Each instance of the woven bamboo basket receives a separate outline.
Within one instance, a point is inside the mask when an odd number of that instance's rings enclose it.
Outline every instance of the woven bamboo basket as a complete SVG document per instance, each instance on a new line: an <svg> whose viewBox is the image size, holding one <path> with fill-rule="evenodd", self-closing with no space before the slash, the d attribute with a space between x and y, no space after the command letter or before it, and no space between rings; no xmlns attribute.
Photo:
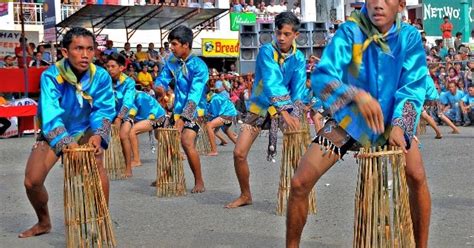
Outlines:
<svg viewBox="0 0 474 248"><path fill-rule="evenodd" d="M287 203L290 191L291 185L291 180L296 170L300 160L306 150L306 145L303 141L305 138L305 133L304 129L299 131L288 131L284 132L282 154L282 161L280 171L280 180L279 184L277 204L276 213L281 216L285 215L286 211ZM309 203L308 214L316 214L316 194L313 188L309 196Z"/></svg>
<svg viewBox="0 0 474 248"><path fill-rule="evenodd" d="M415 247L412 222L410 213L409 196L405 173L405 158L403 152L397 148L389 149L385 148L361 149L357 158L359 165L358 179L355 197L354 234L353 248L366 247ZM393 181L392 202L390 200L388 185L389 173Z"/></svg>
<svg viewBox="0 0 474 248"><path fill-rule="evenodd" d="M104 167L107 172L108 176L110 180L120 180L125 178L126 165L124 157L121 143L119 134L121 129L115 125L112 125L111 132L111 140L109 146L107 150L105 150L104 157Z"/></svg>
<svg viewBox="0 0 474 248"><path fill-rule="evenodd" d="M94 149L87 145L79 147L80 148L65 150L64 179L64 207L66 231L66 243L68 248L85 247L116 247L116 243L109 211L103 191L95 158Z"/></svg>
<svg viewBox="0 0 474 248"><path fill-rule="evenodd" d="M210 142L209 139L208 132L206 126L206 122L202 121L201 121L197 123L200 127L199 132L196 139L196 148L198 151L200 155L206 155L211 152Z"/></svg>
<svg viewBox="0 0 474 248"><path fill-rule="evenodd" d="M428 124L428 123L424 118L420 118L419 124L418 127L418 135L422 135L426 133L426 128Z"/></svg>
<svg viewBox="0 0 474 248"><path fill-rule="evenodd" d="M158 134L157 159L157 182L156 184L158 197L164 197L181 196L186 195L186 186L183 166L180 149L180 135L177 129L169 128L160 128L156 130Z"/></svg>
<svg viewBox="0 0 474 248"><path fill-rule="evenodd" d="M311 139L310 127L306 113L304 113L300 118L300 122L303 138L304 143L306 147L310 147L308 146L310 145L312 140Z"/></svg>

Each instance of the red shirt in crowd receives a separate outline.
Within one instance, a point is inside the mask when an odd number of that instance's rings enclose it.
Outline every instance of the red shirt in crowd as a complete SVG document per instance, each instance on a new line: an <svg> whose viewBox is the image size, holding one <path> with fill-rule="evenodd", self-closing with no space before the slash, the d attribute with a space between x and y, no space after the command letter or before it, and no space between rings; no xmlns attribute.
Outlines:
<svg viewBox="0 0 474 248"><path fill-rule="evenodd" d="M452 23L448 22L446 23L442 23L440 27L443 33L442 32L442 37L443 39L448 38L452 38L452 31L453 27Z"/></svg>

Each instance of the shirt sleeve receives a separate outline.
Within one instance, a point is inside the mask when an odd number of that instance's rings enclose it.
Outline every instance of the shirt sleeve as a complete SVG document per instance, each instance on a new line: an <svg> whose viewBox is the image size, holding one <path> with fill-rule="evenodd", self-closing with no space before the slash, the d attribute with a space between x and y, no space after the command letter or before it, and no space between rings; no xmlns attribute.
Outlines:
<svg viewBox="0 0 474 248"><path fill-rule="evenodd" d="M192 78L192 81L190 85L190 89L187 96L187 101L183 110L180 116L186 119L192 120L196 111L197 106L201 100L207 82L209 78L209 72L203 61L194 66L195 67L194 74Z"/></svg>
<svg viewBox="0 0 474 248"><path fill-rule="evenodd" d="M415 134L416 126L426 95L426 76L428 75L428 71L426 61L426 56L422 47L421 36L415 29L407 38L408 44L406 50L407 56L403 62L402 71L399 82L399 86L395 93L394 108L394 113L392 117L392 125L401 127L410 140Z"/></svg>
<svg viewBox="0 0 474 248"><path fill-rule="evenodd" d="M47 71L41 75L40 111L41 115L41 126L42 132L49 144L58 156L60 154L64 146L74 142L73 138L69 134L66 129L63 121L61 117L65 110L61 107L59 102L61 97L61 85L59 85L55 77Z"/></svg>
<svg viewBox="0 0 474 248"><path fill-rule="evenodd" d="M129 112L133 105L136 92L135 88L135 84L133 80L131 78L127 78L124 83L125 90L123 99L123 103L120 112L118 113L118 117L122 119L124 119L128 118Z"/></svg>
<svg viewBox="0 0 474 248"><path fill-rule="evenodd" d="M302 112L305 106L305 102L310 92L306 85L306 65L305 60L303 56L299 56L298 59L295 70L293 72L290 87L291 100L292 100L295 109L294 109L296 116L299 116Z"/></svg>
<svg viewBox="0 0 474 248"><path fill-rule="evenodd" d="M98 84L96 92L92 95L93 99L93 104L90 119L91 128L94 133L94 135L98 135L102 137L101 146L105 149L108 147L111 123L112 119L116 116L115 105L115 100L113 94L112 81L109 75L105 73L100 74L102 75L97 75L97 84Z"/></svg>
<svg viewBox="0 0 474 248"><path fill-rule="evenodd" d="M273 52L275 51L267 47L263 47L258 54L257 58L256 63L261 73L263 84L263 89L265 96L269 97L269 100L272 106L276 107L278 111L291 108L292 104L289 90L283 84L283 75L279 64L275 61Z"/></svg>
<svg viewBox="0 0 474 248"><path fill-rule="evenodd" d="M351 22L342 25L335 34L331 42L324 50L322 58L313 72L311 76L311 85L316 97L320 98L324 108L329 110L333 114L343 107L352 102L358 90L356 87L343 83L342 84L343 72L344 71L348 70L353 54L352 42L353 38L349 25L357 25Z"/></svg>
<svg viewBox="0 0 474 248"><path fill-rule="evenodd" d="M160 74L155 80L155 87L162 87L166 90L168 90L169 84L172 81L173 77L170 69L168 63L166 63L163 68L163 69L160 73Z"/></svg>

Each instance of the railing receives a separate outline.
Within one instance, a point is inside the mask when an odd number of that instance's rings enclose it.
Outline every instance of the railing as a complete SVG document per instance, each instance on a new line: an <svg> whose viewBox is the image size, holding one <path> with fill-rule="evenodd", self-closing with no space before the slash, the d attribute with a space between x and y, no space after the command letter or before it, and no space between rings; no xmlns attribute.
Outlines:
<svg viewBox="0 0 474 248"><path fill-rule="evenodd" d="M23 3L23 9L25 24L30 25L43 25L44 18L43 15L43 3ZM82 5L61 4L61 20L65 19L83 7ZM20 17L20 3L16 2L12 4L14 4L14 24L21 24Z"/></svg>
<svg viewBox="0 0 474 248"><path fill-rule="evenodd" d="M41 3L23 3L23 10L24 22L25 24L34 25L43 25L43 4ZM17 24L21 24L20 12L20 4L19 2L15 2L14 4L13 2L14 10L14 23Z"/></svg>

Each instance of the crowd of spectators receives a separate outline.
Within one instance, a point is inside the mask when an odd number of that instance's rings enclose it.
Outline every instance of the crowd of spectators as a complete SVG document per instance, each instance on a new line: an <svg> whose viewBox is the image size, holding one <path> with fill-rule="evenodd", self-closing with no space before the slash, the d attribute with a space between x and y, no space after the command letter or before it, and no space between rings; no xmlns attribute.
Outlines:
<svg viewBox="0 0 474 248"><path fill-rule="evenodd" d="M297 16L301 16L301 12L299 0L294 2L293 6L288 7L288 2L284 0L277 0L279 1L271 0L267 6L264 1L262 1L255 3L254 0L231 0L230 7L231 12L248 12L255 13L259 19L271 19L278 14L285 11L290 11L297 15Z"/></svg>

